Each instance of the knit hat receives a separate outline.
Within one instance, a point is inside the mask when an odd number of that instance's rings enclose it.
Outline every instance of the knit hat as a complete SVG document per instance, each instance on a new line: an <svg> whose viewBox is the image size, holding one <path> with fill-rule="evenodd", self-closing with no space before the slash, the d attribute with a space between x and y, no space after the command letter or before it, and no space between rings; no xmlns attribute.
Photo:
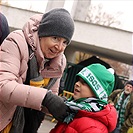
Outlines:
<svg viewBox="0 0 133 133"><path fill-rule="evenodd" d="M83 68L77 75L78 76L82 78L89 86L93 91L96 96L97 97L102 100L107 100L108 97L111 93L114 87L115 81L114 73L111 73L113 72L109 70L104 66L98 63L94 64L93 64Z"/></svg>
<svg viewBox="0 0 133 133"><path fill-rule="evenodd" d="M133 86L133 80L129 80L131 81L127 81L126 84L129 84Z"/></svg>
<svg viewBox="0 0 133 133"><path fill-rule="evenodd" d="M55 9L54 9L44 14L41 21L39 26L38 33L39 37L43 37L54 36L62 37L66 39L67 39L68 43L70 43L72 37L74 32L74 22L70 15L70 13L66 10L62 8L57 8Z"/></svg>

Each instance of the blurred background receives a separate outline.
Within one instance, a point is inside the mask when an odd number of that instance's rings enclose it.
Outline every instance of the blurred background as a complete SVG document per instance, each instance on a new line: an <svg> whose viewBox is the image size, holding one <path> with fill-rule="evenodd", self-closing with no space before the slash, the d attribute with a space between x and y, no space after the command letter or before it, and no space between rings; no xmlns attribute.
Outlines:
<svg viewBox="0 0 133 133"><path fill-rule="evenodd" d="M127 0L20 0L22 1L16 0L0 0L0 10L7 18L10 28L10 32L17 29L21 29L25 22L33 15L37 13L44 13L55 7L62 7L68 10L71 14L74 19L75 23L75 31L74 36L72 39L71 45L66 49L65 54L67 58L67 65L62 78L63 83L62 88L69 91L73 92L73 82L75 79L75 74L79 72L83 67L92 63L99 63L103 64L108 68L112 67L115 71L116 83L114 89L123 87L123 84L128 80L133 78L133 41L132 36L133 28L132 23L133 25L133 19L132 15L133 9L133 1Z"/></svg>

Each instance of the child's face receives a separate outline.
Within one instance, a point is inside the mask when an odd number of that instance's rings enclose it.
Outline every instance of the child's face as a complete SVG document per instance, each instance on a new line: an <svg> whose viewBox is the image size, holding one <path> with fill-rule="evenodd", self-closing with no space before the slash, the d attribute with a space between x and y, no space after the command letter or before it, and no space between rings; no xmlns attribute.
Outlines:
<svg viewBox="0 0 133 133"><path fill-rule="evenodd" d="M82 78L79 78L77 82L75 84L74 89L74 93L73 98L76 100L80 98L94 97L95 95L91 89L84 81Z"/></svg>

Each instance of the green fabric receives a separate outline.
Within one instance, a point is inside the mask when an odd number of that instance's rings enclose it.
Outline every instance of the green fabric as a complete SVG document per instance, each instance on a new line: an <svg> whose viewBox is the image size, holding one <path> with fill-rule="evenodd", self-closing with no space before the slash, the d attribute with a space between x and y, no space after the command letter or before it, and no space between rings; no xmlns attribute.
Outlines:
<svg viewBox="0 0 133 133"><path fill-rule="evenodd" d="M124 116L126 109L126 107L130 97L130 95L129 95L126 97L125 98L124 92L125 91L123 91L120 96L116 105L115 106L116 109L119 117L118 118L117 127L120 129L125 120L125 116Z"/></svg>
<svg viewBox="0 0 133 133"><path fill-rule="evenodd" d="M100 100L96 98L81 98L77 100L73 100L71 97L68 101L65 101L65 104L69 107L71 111L68 115L64 120L64 122L68 124L71 120L72 121L79 109L80 110L85 110L89 112L95 112L99 111L103 109L104 105L107 105L107 102L103 100Z"/></svg>
<svg viewBox="0 0 133 133"><path fill-rule="evenodd" d="M93 64L86 67L81 70L77 75L78 76L82 78L90 87L98 98L102 99L107 101L108 97L111 93L114 87L115 80L114 75L114 73L113 75L110 71L109 72L107 68L106 70L106 67L100 64L96 63L97 64Z"/></svg>

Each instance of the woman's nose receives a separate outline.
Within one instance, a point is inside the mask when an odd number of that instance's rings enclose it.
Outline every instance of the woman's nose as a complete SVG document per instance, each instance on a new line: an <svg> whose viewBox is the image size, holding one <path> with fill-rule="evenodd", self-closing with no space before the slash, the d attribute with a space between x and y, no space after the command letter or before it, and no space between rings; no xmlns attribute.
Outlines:
<svg viewBox="0 0 133 133"><path fill-rule="evenodd" d="M62 50L63 46L63 42L58 42L55 46L58 50Z"/></svg>

